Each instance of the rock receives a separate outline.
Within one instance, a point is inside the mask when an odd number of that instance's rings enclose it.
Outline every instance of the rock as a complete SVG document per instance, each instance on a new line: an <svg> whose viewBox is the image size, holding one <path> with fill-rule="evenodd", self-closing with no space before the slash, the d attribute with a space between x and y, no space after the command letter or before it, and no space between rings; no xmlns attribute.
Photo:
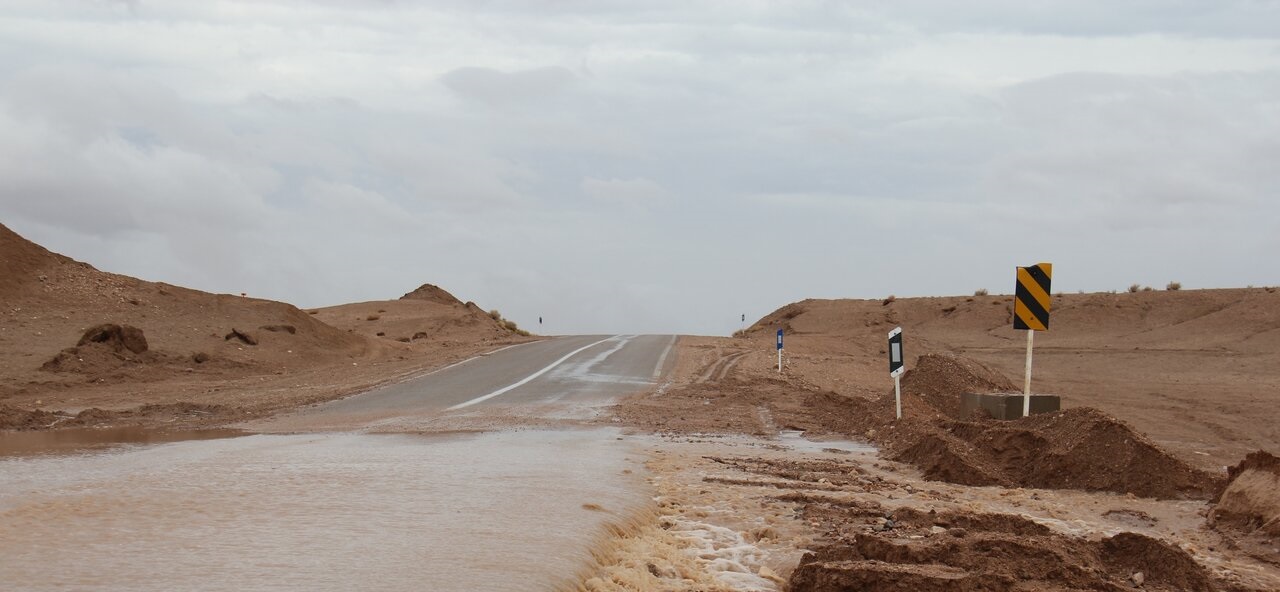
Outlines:
<svg viewBox="0 0 1280 592"><path fill-rule="evenodd" d="M758 571L758 575L762 578L778 584L782 584L787 583L785 579L781 577L775 572L767 566L761 566Z"/></svg>
<svg viewBox="0 0 1280 592"><path fill-rule="evenodd" d="M1133 583L1136 587L1142 587L1145 581L1145 576L1143 572L1135 572L1130 578Z"/></svg>
<svg viewBox="0 0 1280 592"><path fill-rule="evenodd" d="M939 526L934 526L930 528L930 535L937 535L947 533L949 529Z"/></svg>
<svg viewBox="0 0 1280 592"><path fill-rule="evenodd" d="M241 331L235 328L232 328L231 332L224 337L224 340L238 339L242 342L248 345L258 345L258 339L250 333Z"/></svg>
<svg viewBox="0 0 1280 592"><path fill-rule="evenodd" d="M140 354L148 351L148 344L142 330L128 325L119 325L107 323L90 328L82 336L76 346L81 346L91 343L104 343L119 351L126 349L136 354Z"/></svg>
<svg viewBox="0 0 1280 592"><path fill-rule="evenodd" d="M966 529L960 528L952 528L947 531L952 537L959 538L964 538L968 533Z"/></svg>
<svg viewBox="0 0 1280 592"><path fill-rule="evenodd" d="M204 352L197 352L192 355L192 361L198 364L204 363L210 360L210 355Z"/></svg>

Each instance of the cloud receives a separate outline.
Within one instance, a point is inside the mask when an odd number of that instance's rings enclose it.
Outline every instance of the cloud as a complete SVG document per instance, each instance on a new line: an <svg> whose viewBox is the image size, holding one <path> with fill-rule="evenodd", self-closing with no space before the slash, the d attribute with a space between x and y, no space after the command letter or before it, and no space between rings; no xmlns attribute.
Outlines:
<svg viewBox="0 0 1280 592"><path fill-rule="evenodd" d="M588 197L595 200L625 204L630 207L641 208L647 208L667 199L668 195L661 185L648 179L643 178L621 179L598 179L589 177L582 180L581 185L582 192Z"/></svg>
<svg viewBox="0 0 1280 592"><path fill-rule="evenodd" d="M19 0L0 9L0 219L51 248L111 270L223 292L245 292L312 305L393 297L429 280L527 325L546 316L558 332L657 331L728 333L742 313L757 317L790 300L807 297L960 293L1007 284L1008 267L1039 259L1057 262L1065 290L1124 288L1139 268L1195 286L1263 284L1280 272L1279 264L1237 254L1275 251L1280 187L1280 37L1274 30L1276 3L1131 0L1111 3L912 0L876 6L820 2L433 2L195 2L70 4Z"/></svg>
<svg viewBox="0 0 1280 592"><path fill-rule="evenodd" d="M570 87L576 77L564 67L551 66L511 72L504 72L484 67L467 67L451 70L441 77L442 84L461 97L489 104L508 104L528 102L556 95Z"/></svg>

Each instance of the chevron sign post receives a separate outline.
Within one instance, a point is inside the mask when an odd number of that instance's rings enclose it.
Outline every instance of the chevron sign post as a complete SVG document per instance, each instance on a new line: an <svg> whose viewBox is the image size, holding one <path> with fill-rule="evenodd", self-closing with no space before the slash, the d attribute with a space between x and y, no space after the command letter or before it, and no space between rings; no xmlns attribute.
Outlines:
<svg viewBox="0 0 1280 592"><path fill-rule="evenodd" d="M1028 416L1030 412L1032 359L1034 332L1048 330L1051 304L1050 290L1052 271L1052 263L1041 263L1028 267L1018 267L1014 304L1014 329L1027 331L1027 348L1025 373L1023 417Z"/></svg>

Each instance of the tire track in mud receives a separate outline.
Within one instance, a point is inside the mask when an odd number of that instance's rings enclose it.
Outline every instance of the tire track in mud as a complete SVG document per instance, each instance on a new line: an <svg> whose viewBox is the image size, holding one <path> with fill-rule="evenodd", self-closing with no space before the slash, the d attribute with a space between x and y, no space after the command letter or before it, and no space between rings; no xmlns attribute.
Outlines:
<svg viewBox="0 0 1280 592"><path fill-rule="evenodd" d="M719 355L718 359L707 367L694 382L697 384L717 383L724 380L737 363L750 352L747 351L741 351L725 355Z"/></svg>

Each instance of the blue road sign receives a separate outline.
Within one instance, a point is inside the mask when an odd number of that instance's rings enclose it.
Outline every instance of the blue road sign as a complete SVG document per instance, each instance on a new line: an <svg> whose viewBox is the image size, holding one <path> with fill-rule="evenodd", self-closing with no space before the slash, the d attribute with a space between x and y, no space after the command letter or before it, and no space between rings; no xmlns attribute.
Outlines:
<svg viewBox="0 0 1280 592"><path fill-rule="evenodd" d="M782 351L783 347L783 338L784 332L782 329L778 329L777 334L777 349Z"/></svg>

